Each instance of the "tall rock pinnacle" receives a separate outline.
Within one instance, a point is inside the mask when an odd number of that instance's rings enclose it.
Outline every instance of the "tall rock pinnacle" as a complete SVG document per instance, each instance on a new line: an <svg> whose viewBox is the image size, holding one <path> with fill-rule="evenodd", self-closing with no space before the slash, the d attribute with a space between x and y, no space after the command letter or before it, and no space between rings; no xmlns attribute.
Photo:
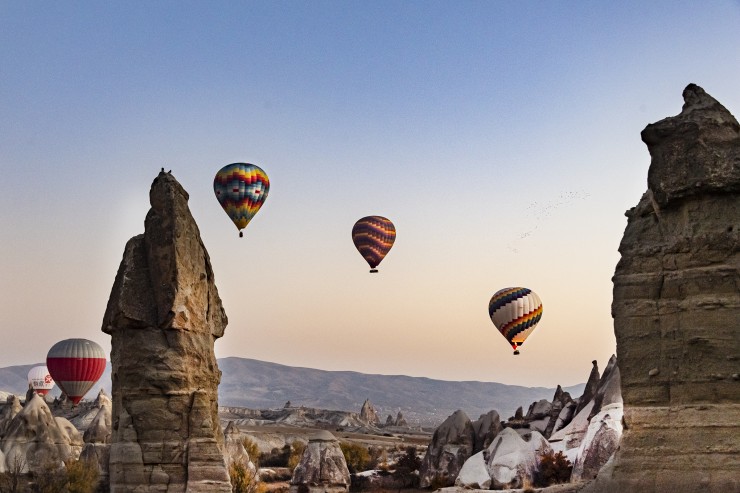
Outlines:
<svg viewBox="0 0 740 493"><path fill-rule="evenodd" d="M145 218L145 233L132 238L127 242L102 323L102 330L111 335L113 427L109 466L111 492L232 492L222 452L224 440L218 417L217 389L221 375L214 353L214 341L224 334L227 321L215 284L208 254L201 240L199 230L187 206L188 194L172 175L163 171L155 178L150 191L151 208Z"/></svg>
<svg viewBox="0 0 740 493"><path fill-rule="evenodd" d="M683 92L685 104L680 114L647 126L641 133L652 157L648 175L648 189L637 206L627 212L628 222L620 247L621 257L615 272L612 310L623 399L625 432L611 468L604 468L588 491L603 493L637 491L645 493L738 491L740 474L740 397L738 377L740 298L740 125L730 112L698 86L691 84Z"/></svg>

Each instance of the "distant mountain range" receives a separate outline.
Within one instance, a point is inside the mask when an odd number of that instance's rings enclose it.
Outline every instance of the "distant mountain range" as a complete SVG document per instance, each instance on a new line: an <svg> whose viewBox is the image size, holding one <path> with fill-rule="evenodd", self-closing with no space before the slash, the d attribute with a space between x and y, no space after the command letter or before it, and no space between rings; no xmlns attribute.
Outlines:
<svg viewBox="0 0 740 493"><path fill-rule="evenodd" d="M527 387L487 382L465 381L447 381L398 375L378 375L347 371L329 371L288 366L246 358L229 357L217 360L222 373L222 379L219 389L219 405L223 406L262 409L282 407L290 400L291 405L359 412L364 401L369 399L383 420L391 413L394 418L400 410L409 422L424 425L438 424L457 409L463 409L472 420L493 409L504 419L514 414L517 407L522 406L525 412L530 404L541 399L552 400L555 388ZM27 388L27 373L35 364L0 368L0 391L24 395ZM110 395L111 391L110 363L103 376L86 398L94 398L101 387ZM574 397L581 396L586 383L563 388ZM51 395L59 395L56 387Z"/></svg>

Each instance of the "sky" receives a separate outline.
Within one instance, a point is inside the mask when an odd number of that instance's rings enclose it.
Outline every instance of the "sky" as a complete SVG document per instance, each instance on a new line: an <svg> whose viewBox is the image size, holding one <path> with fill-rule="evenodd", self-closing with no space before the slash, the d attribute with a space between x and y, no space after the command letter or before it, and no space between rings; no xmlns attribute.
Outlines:
<svg viewBox="0 0 740 493"><path fill-rule="evenodd" d="M586 380L595 359L602 370L616 349L611 315L612 281L628 209L636 205L645 189L650 156L639 135L646 125L681 112L683 87L696 82L737 116L740 111L740 1L448 1L56 2L0 1L0 367L41 362L56 341L76 337L91 339L110 351L110 337L101 331L102 318L127 239L143 232L150 184L164 166L190 194L189 204L210 257L229 324L215 346L217 357L238 356L302 367L538 386L572 385ZM271 178L269 198L241 237L213 196L213 177L220 168L235 161L258 164ZM529 287L543 300L543 318L517 357L490 321L486 308L494 291L511 286ZM398 232L395 244L374 275L352 244L350 234L354 221L369 214L391 218Z"/></svg>

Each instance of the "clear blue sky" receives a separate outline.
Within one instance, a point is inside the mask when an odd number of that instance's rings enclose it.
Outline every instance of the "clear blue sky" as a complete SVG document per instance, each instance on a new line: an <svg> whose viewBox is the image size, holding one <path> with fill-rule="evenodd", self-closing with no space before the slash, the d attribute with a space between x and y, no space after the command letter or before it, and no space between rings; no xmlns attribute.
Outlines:
<svg viewBox="0 0 740 493"><path fill-rule="evenodd" d="M740 2L667 1L629 2L480 1L42 2L0 1L0 332L0 366L40 362L56 340L72 337L92 338L109 351L110 339L99 328L126 240L142 231L150 184L161 167L169 168L190 194L190 205L212 259L216 280L230 323L216 347L217 356L240 356L314 368L538 385L572 384L586 380L593 358L603 367L615 348L610 307L613 274L627 209L635 205L646 188L649 155L638 134L647 124L681 112L683 87L696 82L737 116L740 103ZM241 239L213 196L212 177L223 165L240 161L258 164L271 176L270 196ZM487 302L496 289L519 285L533 288L544 301L543 321L516 358L488 319ZM398 230L397 242L374 276L354 248L349 234L356 219L373 213L391 218Z"/></svg>

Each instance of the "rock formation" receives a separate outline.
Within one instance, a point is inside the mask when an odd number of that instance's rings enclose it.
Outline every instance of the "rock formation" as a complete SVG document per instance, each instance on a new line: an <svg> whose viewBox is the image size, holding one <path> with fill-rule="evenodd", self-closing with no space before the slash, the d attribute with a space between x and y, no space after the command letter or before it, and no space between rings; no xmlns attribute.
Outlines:
<svg viewBox="0 0 740 493"><path fill-rule="evenodd" d="M472 455L475 442L475 434L471 421L463 411L458 410L445 420L435 431L422 462L419 472L420 476L420 488L426 488L433 485L437 487L444 486L452 486L466 460Z"/></svg>
<svg viewBox="0 0 740 493"><path fill-rule="evenodd" d="M578 404L575 410L575 414L578 414L592 399L599 384L600 376L597 361L593 359L592 364L592 369L582 396L578 399Z"/></svg>
<svg viewBox="0 0 740 493"><path fill-rule="evenodd" d="M392 416L389 414L387 417L385 424L386 427L395 425L395 422Z"/></svg>
<svg viewBox="0 0 740 493"><path fill-rule="evenodd" d="M215 284L209 258L187 204L188 194L172 175L163 171L155 178L150 191L151 208L145 218L145 233L128 240L102 322L102 330L111 335L113 426L110 454L110 488L112 493L135 491L231 492L231 487L223 455L223 437L217 413L217 389L221 376L214 353L214 341L223 335L227 321Z"/></svg>
<svg viewBox="0 0 740 493"><path fill-rule="evenodd" d="M109 464L112 429L112 400L101 390L94 403L97 412L82 436L85 443L80 455L80 459L95 463L97 464L101 482L107 485L109 476Z"/></svg>
<svg viewBox="0 0 740 493"><path fill-rule="evenodd" d="M380 418L369 399L366 399L363 404L360 413L360 419L371 425L377 426L381 424Z"/></svg>
<svg viewBox="0 0 740 493"><path fill-rule="evenodd" d="M401 411L398 411L395 421L395 426L402 427L408 427L408 423Z"/></svg>
<svg viewBox="0 0 740 493"><path fill-rule="evenodd" d="M6 405L0 409L0 440L4 435L6 430L13 418L21 411L22 407L20 400L17 396L11 394L6 397Z"/></svg>
<svg viewBox="0 0 740 493"><path fill-rule="evenodd" d="M577 405L573 400L568 392L564 392L559 384L554 396L546 426L543 433L546 438L549 438L553 432L558 430L564 426L570 420Z"/></svg>
<svg viewBox="0 0 740 493"><path fill-rule="evenodd" d="M683 92L684 105L680 114L647 126L641 135L651 155L647 191L636 207L627 212L628 222L619 250L622 256L615 270L612 310L624 406L625 431L611 468L601 473L588 491L603 493L630 491L652 492L717 492L740 491L740 399L738 380L740 297L740 125L728 110L696 85L690 84Z"/></svg>
<svg viewBox="0 0 740 493"><path fill-rule="evenodd" d="M491 478L491 489L522 488L526 483L531 484L539 463L539 456L552 450L547 441L540 433L533 431L526 442L513 428L505 428L494 440L485 451L484 455L487 459L486 463L488 472Z"/></svg>
<svg viewBox="0 0 740 493"><path fill-rule="evenodd" d="M473 454L477 453L486 449L497 435L502 431L503 427L501 423L500 417L497 411L493 410L485 414L480 416L478 420L472 423L474 434L474 441Z"/></svg>
<svg viewBox="0 0 740 493"><path fill-rule="evenodd" d="M8 425L0 446L6 460L6 466L10 466L17 456L25 464L24 471L34 471L65 460L78 458L83 445L82 436L67 419L59 417L55 418L45 401L40 395L34 394L30 401L21 409Z"/></svg>
<svg viewBox="0 0 740 493"><path fill-rule="evenodd" d="M294 470L291 482L291 492L324 493L336 493L348 491L350 484L350 474L342 451L336 438L329 431L321 431L310 438L299 463Z"/></svg>

